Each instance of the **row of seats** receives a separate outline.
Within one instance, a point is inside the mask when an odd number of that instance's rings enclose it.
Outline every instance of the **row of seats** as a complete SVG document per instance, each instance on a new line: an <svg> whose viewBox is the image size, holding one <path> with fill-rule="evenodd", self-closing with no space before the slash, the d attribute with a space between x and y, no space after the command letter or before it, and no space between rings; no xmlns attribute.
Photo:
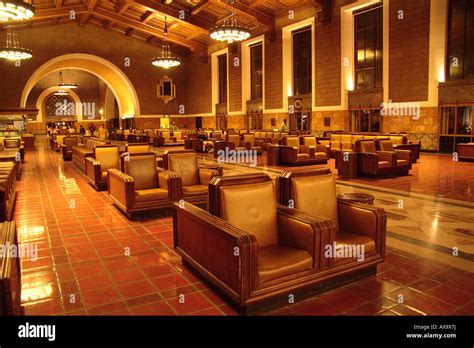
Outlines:
<svg viewBox="0 0 474 348"><path fill-rule="evenodd" d="M92 156L94 152L94 148L97 146L106 144L107 141L96 138L90 137L82 137L83 144L77 144L76 146L72 146L71 150L73 163L80 169L84 172L86 171L86 158Z"/></svg>
<svg viewBox="0 0 474 348"><path fill-rule="evenodd" d="M288 295L298 296L301 292L310 293L330 288L366 275L376 273L376 265L384 260L387 216L383 209L363 204L344 201L336 199L335 179L328 168L282 173L274 184L269 176L264 173L217 177L210 181L208 199L210 208L206 211L188 202L174 203L174 246L184 264L191 268L211 284L227 298L244 314L278 302L288 301ZM348 253L336 255L342 249ZM332 248L333 253L328 253L328 248Z"/></svg>
<svg viewBox="0 0 474 348"><path fill-rule="evenodd" d="M16 182L20 179L17 175L16 169L16 165L14 161L10 161L6 162L0 162L0 222L8 221L12 220L16 197Z"/></svg>
<svg viewBox="0 0 474 348"><path fill-rule="evenodd" d="M109 195L116 206L129 217L133 218L136 213L170 207L176 202L183 199L194 204L207 204L207 185L213 177L219 175L221 169L212 166L204 167L198 167L197 154L193 151L166 152L163 157L164 168L158 168L156 154L151 152L135 153L130 153L120 156L120 168L111 168L107 170L106 176Z"/></svg>

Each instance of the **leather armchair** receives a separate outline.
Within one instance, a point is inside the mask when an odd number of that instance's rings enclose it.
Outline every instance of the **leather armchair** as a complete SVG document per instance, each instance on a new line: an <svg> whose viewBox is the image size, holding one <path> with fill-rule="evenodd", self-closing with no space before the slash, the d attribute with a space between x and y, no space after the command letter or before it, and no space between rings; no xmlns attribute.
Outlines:
<svg viewBox="0 0 474 348"><path fill-rule="evenodd" d="M236 134L228 134L226 138L228 145L229 149L233 149L237 151L247 150L246 144L241 141L240 135ZM242 136L245 135L244 133Z"/></svg>
<svg viewBox="0 0 474 348"><path fill-rule="evenodd" d="M289 136L284 138L284 144L280 148L280 163L284 164L293 165L303 165L326 164L328 160L327 152L316 152L316 148L311 146L300 145L300 139L296 136ZM325 151L325 148L320 147L321 151Z"/></svg>
<svg viewBox="0 0 474 348"><path fill-rule="evenodd" d="M358 272L365 269L371 269L371 273L376 272L376 265L384 260L385 255L387 214L383 209L364 204L338 200L336 196L336 188L334 176L328 168L299 171L294 173L286 172L277 178L278 196L280 204L288 205L290 202L296 210L304 211L312 216L329 220L332 226L328 234L320 236L323 249L329 250L326 246L331 246L337 250L352 250L353 254L336 255L329 253L321 255L321 268L333 268L339 272L345 272L347 280L351 278L348 272ZM355 250L360 250L359 256Z"/></svg>
<svg viewBox="0 0 474 348"><path fill-rule="evenodd" d="M474 143L461 143L457 145L457 149L458 157L459 161L473 161L474 159Z"/></svg>
<svg viewBox="0 0 474 348"><path fill-rule="evenodd" d="M147 153L133 153L126 157L121 156L121 165L123 172L116 169L109 169L107 177L108 183L108 192L114 204L125 214L132 220L137 213L171 207L176 200L180 199L177 195L180 189L181 181L177 175L168 171L156 168L156 154L149 152Z"/></svg>
<svg viewBox="0 0 474 348"><path fill-rule="evenodd" d="M100 145L93 148L94 153L93 158L89 157L85 158L86 170L86 174L88 178L90 184L95 187L98 191L107 189L107 177L108 169L120 169L119 154L119 150L118 146L114 145Z"/></svg>
<svg viewBox="0 0 474 348"><path fill-rule="evenodd" d="M256 140L255 138L255 134L249 133L247 134L242 134L242 138L241 145L245 145L244 146L247 150L256 151L259 156L263 153L263 146L264 142L260 140Z"/></svg>
<svg viewBox="0 0 474 348"><path fill-rule="evenodd" d="M11 161L3 161L3 158L0 158L0 222L7 221L11 221L13 217L13 212L15 204L16 196L16 183L19 179L17 170L17 164L19 161L15 162Z"/></svg>
<svg viewBox="0 0 474 348"><path fill-rule="evenodd" d="M170 131L160 131L159 135L154 138L154 146L156 147L160 147L166 145L171 145L175 143L176 143L176 138L172 136Z"/></svg>
<svg viewBox="0 0 474 348"><path fill-rule="evenodd" d="M199 167L198 164L196 152L192 151L175 151L166 153L163 156L164 168L178 175L181 180L181 186L177 196L181 199L194 204L207 204L208 184L213 177L219 175L219 171L213 168Z"/></svg>
<svg viewBox="0 0 474 348"><path fill-rule="evenodd" d="M317 150L315 151L321 153L326 153L326 155L329 159L330 155L330 147L323 144L318 144L317 139L315 136L301 136L300 139L300 144L308 148L313 147Z"/></svg>
<svg viewBox="0 0 474 348"><path fill-rule="evenodd" d="M209 213L187 202L175 204L173 212L174 230L174 246L176 251L182 258L183 263L194 270L213 285L243 313L252 312L271 303L275 305L275 299L308 287L311 283L311 277L320 266L321 248L319 236L327 234L329 225L323 221L296 210L277 205L274 186L270 177L262 173L214 178L209 185Z"/></svg>
<svg viewBox="0 0 474 348"><path fill-rule="evenodd" d="M17 138L16 137L12 138L5 138L4 141L4 149L7 150L15 150L19 152L21 156L21 161L24 162L25 154L25 150L21 138Z"/></svg>
<svg viewBox="0 0 474 348"><path fill-rule="evenodd" d="M391 174L395 172L394 168L396 167L396 153L384 151L377 151L375 140L360 140L356 142L356 147L358 166L358 174L365 174L375 176Z"/></svg>
<svg viewBox="0 0 474 348"><path fill-rule="evenodd" d="M63 143L63 139L67 136L65 135L56 135L54 141L54 151L59 152L61 151L61 147Z"/></svg>
<svg viewBox="0 0 474 348"><path fill-rule="evenodd" d="M394 173L402 175L407 175L411 167L411 151L409 150L394 149L392 142L392 140L388 139L376 139L376 146L378 150L386 152L394 152L396 155L396 159L394 163Z"/></svg>
<svg viewBox="0 0 474 348"><path fill-rule="evenodd" d="M78 146L78 137L76 136L68 136L70 137L66 137L63 139L63 143L61 146L61 153L64 161L71 161L72 159L73 154L72 149L74 146Z"/></svg>

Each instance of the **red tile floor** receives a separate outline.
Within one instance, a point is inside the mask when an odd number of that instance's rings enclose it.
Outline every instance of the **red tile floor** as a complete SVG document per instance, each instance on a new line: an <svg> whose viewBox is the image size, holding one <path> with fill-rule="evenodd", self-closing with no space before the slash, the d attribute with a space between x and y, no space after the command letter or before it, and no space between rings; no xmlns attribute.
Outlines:
<svg viewBox="0 0 474 348"><path fill-rule="evenodd" d="M48 150L44 139L40 139L37 150L27 152L22 179L19 184L15 216L20 243L36 245L39 249L37 261L22 259L22 297L26 315L233 315L237 312L181 264L179 256L172 249L172 222L170 217L158 217L131 222L113 206L106 192L97 192L87 183L83 174L77 170L71 162L64 163L59 155ZM309 299L266 314L283 315L421 315L441 314L474 315L474 274L392 248L387 248L386 261L379 266L377 275Z"/></svg>

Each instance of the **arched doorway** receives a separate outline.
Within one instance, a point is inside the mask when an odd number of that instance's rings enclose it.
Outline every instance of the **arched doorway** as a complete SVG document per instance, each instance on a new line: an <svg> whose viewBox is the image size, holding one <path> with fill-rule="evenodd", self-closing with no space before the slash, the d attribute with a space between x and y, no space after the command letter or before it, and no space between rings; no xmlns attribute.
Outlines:
<svg viewBox="0 0 474 348"><path fill-rule="evenodd" d="M25 107L29 93L35 84L43 77L52 72L67 69L74 69L87 71L101 79L106 83L116 98L119 110L120 118L128 117L134 117L140 115L140 111L138 97L134 87L128 78L118 67L106 60L100 57L87 54L77 53L75 54L69 54L57 57L45 63L34 72L29 79L23 89L21 98L20 107Z"/></svg>

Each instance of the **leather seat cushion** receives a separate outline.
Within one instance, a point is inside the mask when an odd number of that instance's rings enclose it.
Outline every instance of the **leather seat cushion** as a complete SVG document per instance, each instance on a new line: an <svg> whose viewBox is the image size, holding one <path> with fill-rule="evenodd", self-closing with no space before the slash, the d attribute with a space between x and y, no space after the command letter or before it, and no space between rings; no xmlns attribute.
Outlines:
<svg viewBox="0 0 474 348"><path fill-rule="evenodd" d="M320 175L301 177L296 177L292 179L292 195L295 201L295 208L302 210L314 216L327 218L332 221L337 232L339 228L338 217L338 210L336 194L336 187L334 177L331 173L324 175ZM319 194L310 194L316 192Z"/></svg>
<svg viewBox="0 0 474 348"><path fill-rule="evenodd" d="M157 188L153 188L155 189L136 190L135 193L135 200L137 203L161 200L167 200L168 198L168 191L163 189Z"/></svg>
<svg viewBox="0 0 474 348"><path fill-rule="evenodd" d="M369 237L361 235L349 233L338 233L335 239L336 247L337 249L341 248L345 248L347 250L351 250L354 258L358 257L356 253L354 253L358 251L357 250L361 251L360 247L363 246L365 255L368 253L375 251L375 241ZM335 258L336 262L342 259L349 258L347 257L343 258Z"/></svg>
<svg viewBox="0 0 474 348"><path fill-rule="evenodd" d="M402 166L407 165L410 163L406 160L397 160L397 166Z"/></svg>
<svg viewBox="0 0 474 348"><path fill-rule="evenodd" d="M297 153L297 158L300 159L306 158L310 158L310 155L306 153L299 153L298 155Z"/></svg>
<svg viewBox="0 0 474 348"><path fill-rule="evenodd" d="M386 161L379 161L378 163L378 167L381 168L387 168L391 167L391 166L390 162Z"/></svg>
<svg viewBox="0 0 474 348"><path fill-rule="evenodd" d="M207 195L207 193L208 187L205 185L193 185L189 186L182 186L183 194L188 197L192 196Z"/></svg>
<svg viewBox="0 0 474 348"><path fill-rule="evenodd" d="M320 159L322 160L327 159L327 154L323 152L316 152L314 158L316 159Z"/></svg>
<svg viewBox="0 0 474 348"><path fill-rule="evenodd" d="M272 246L262 247L258 249L258 267L259 283L262 283L312 269L313 261L312 257L307 251L279 245L274 245Z"/></svg>
<svg viewBox="0 0 474 348"><path fill-rule="evenodd" d="M222 218L238 228L255 236L260 247L263 247L278 244L277 209L274 185L271 181L261 183L251 184L226 186L220 187L220 195L222 210Z"/></svg>

